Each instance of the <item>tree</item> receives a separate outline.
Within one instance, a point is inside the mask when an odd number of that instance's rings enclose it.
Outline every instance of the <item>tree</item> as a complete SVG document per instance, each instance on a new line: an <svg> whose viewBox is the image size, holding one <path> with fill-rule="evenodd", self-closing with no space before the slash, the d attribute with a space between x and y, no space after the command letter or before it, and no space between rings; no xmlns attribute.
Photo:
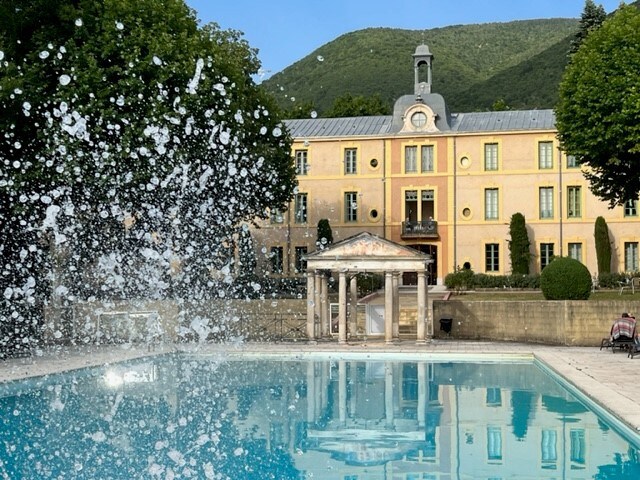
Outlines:
<svg viewBox="0 0 640 480"><path fill-rule="evenodd" d="M512 215L509 229L510 237L509 245L512 270L512 274L517 274L528 275L531 255L530 250L530 242L526 228L525 217L520 213L516 213Z"/></svg>
<svg viewBox="0 0 640 480"><path fill-rule="evenodd" d="M598 216L595 223L594 234L598 268L598 275L607 274L611 272L611 261L612 255L608 227L606 221L603 217Z"/></svg>
<svg viewBox="0 0 640 480"><path fill-rule="evenodd" d="M596 5L593 0L586 0L579 24L579 28L571 42L570 55L575 53L589 34L591 32L599 28L606 18L606 13L602 5Z"/></svg>
<svg viewBox="0 0 640 480"><path fill-rule="evenodd" d="M594 194L614 207L638 198L640 191L640 177L637 173L640 166L640 102L638 98L640 90L640 76L636 75L640 67L640 43L637 38L640 27L640 13L636 7L623 5L613 16L605 21L600 28L591 32L571 59L561 82L559 92L559 102L555 108L556 120L561 147L586 167L585 175Z"/></svg>
<svg viewBox="0 0 640 480"><path fill-rule="evenodd" d="M317 236L316 245L318 250L322 250L329 247L333 242L332 230L328 219L320 219L317 226Z"/></svg>
<svg viewBox="0 0 640 480"><path fill-rule="evenodd" d="M47 301L45 284L55 277L55 293L69 301L80 294L78 285L93 284L92 295L121 297L177 295L204 296L212 266L220 268L230 261L229 248L237 224L266 216L269 208L283 208L292 196L296 176L290 156L291 141L283 127L275 101L251 80L259 66L256 53L236 31L222 31L215 23L199 28L193 13L182 0L96 1L90 0L0 0L0 63L0 163L0 248L8 266L0 278L0 290L4 292L3 317L19 320L26 315L17 305L38 305Z"/></svg>
<svg viewBox="0 0 640 480"><path fill-rule="evenodd" d="M386 115L390 114L391 108L381 98L378 94L369 97L361 96L352 96L349 92L336 98L331 108L322 115L325 117L342 117L365 116Z"/></svg>

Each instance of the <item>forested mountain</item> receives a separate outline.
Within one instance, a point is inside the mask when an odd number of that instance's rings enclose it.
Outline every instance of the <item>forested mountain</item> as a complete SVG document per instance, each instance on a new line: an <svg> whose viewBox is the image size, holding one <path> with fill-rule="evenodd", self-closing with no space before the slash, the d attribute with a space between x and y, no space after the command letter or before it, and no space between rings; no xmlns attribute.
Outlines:
<svg viewBox="0 0 640 480"><path fill-rule="evenodd" d="M502 100L509 108L552 108L557 97L557 87L566 64L570 41L579 26L577 19L546 19L470 25L459 25L422 31L384 28L369 28L340 36L264 82L264 86L275 94L283 108L288 109L297 104L311 103L320 115L331 107L336 98L348 93L354 96L367 96L378 95L391 106L399 96L413 92L414 73L412 55L419 44L427 44L434 56L432 91L443 95L452 112L481 111L490 109L495 102Z"/></svg>

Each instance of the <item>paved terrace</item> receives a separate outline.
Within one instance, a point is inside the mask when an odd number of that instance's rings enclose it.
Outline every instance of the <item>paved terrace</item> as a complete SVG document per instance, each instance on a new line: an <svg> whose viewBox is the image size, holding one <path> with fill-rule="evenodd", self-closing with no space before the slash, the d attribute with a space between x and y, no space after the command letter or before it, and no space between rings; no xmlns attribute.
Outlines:
<svg viewBox="0 0 640 480"><path fill-rule="evenodd" d="M507 356L540 360L635 431L640 432L640 356L630 360L625 352L600 351L598 347L563 347L525 344L447 340L434 340L426 345L418 345L413 341L402 341L389 345L382 342L359 342L340 345L334 342L320 342L316 344L299 343L270 343L210 344L199 346L158 346L150 352L145 348L125 348L118 346L107 346L75 348L66 348L61 351L44 352L36 356L11 359L0 362L0 382L44 375L74 369L93 366L168 352L183 351L211 354L235 355L245 353L271 355L293 354L303 357L322 352L337 358L355 353L375 355L379 353L408 355L423 354L425 359L440 359L444 356L454 359L498 359Z"/></svg>

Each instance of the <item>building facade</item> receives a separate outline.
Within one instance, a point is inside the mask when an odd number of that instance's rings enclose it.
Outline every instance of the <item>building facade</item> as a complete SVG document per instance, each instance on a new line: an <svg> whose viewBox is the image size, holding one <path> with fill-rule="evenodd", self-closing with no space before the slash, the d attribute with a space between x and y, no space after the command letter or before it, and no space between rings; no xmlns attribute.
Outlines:
<svg viewBox="0 0 640 480"><path fill-rule="evenodd" d="M261 271L283 276L304 276L304 255L316 250L318 220L329 219L334 242L365 231L432 255L433 261L428 284L441 284L446 275L467 263L476 273L511 274L509 254L509 226L512 214L524 215L531 245L531 273L539 273L554 256L570 256L584 263L594 276L598 273L593 232L596 218L600 215L606 219L612 244L612 272L637 272L640 234L637 200L613 209L592 194L579 164L560 150L553 111L549 110L449 113L443 96L431 92L432 56L427 46L421 44L414 53L415 86L413 94L403 96L396 101L393 115L344 118L312 118L286 121L286 125L294 140L292 154L298 174L299 187L287 211L272 213L271 219L253 232L259 251L264 253L259 260ZM411 276L405 274L404 283L412 283Z"/></svg>

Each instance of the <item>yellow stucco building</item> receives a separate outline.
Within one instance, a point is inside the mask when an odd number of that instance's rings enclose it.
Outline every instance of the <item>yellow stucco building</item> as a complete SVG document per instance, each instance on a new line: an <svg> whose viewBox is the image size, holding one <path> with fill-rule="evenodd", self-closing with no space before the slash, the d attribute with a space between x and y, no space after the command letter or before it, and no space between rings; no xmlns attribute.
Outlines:
<svg viewBox="0 0 640 480"><path fill-rule="evenodd" d="M334 242L365 231L432 255L433 261L429 284L441 284L447 274L468 263L476 273L511 274L509 254L509 223L514 212L524 214L531 244L531 273L540 272L553 256L570 256L583 262L593 275L598 274L594 240L594 226L597 216L603 216L608 224L613 253L612 272L637 271L640 230L637 201L612 209L592 195L579 164L559 150L553 110L450 113L442 96L431 92L432 56L427 45L419 45L414 54L415 85L413 94L402 96L395 103L393 115L344 118L314 118L285 121L294 140L292 153L298 174L299 187L287 211L273 212L271 220L252 232L259 251L263 252L259 265L262 271L289 276L303 276L305 267L303 256L316 250L317 224L320 219L329 219ZM404 275L404 283L413 283L410 273Z"/></svg>

